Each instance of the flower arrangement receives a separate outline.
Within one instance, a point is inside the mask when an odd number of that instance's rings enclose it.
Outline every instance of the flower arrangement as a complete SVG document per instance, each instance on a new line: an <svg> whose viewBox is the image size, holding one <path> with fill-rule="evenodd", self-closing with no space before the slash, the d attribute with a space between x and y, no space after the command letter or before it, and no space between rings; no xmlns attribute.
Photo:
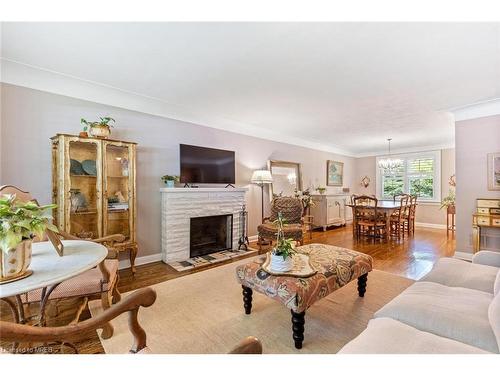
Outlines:
<svg viewBox="0 0 500 375"><path fill-rule="evenodd" d="M51 223L52 218L51 211L56 205L50 205L40 206L34 202L22 202L16 199L16 195L4 195L0 197L0 249L5 253L7 253L25 240L30 240L37 236L42 237L46 229L58 232L57 227Z"/></svg>
<svg viewBox="0 0 500 375"><path fill-rule="evenodd" d="M302 203L304 214L306 214L307 213L309 208L315 206L315 203L308 187L306 190L301 191L296 189L295 192L295 198L300 199Z"/></svg>

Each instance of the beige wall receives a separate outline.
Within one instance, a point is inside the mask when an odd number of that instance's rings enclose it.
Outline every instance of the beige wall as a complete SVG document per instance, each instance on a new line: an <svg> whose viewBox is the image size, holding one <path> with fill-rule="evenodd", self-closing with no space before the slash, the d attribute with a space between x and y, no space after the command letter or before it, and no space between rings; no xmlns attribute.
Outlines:
<svg viewBox="0 0 500 375"><path fill-rule="evenodd" d="M456 122L455 130L457 177L456 203L457 209L457 218L456 251L472 253L472 231L471 227L472 215L475 210L477 198L500 198L500 192L487 190L487 153L500 152L500 115ZM482 247L492 249L500 250L500 235L496 229L484 230L484 235L482 239Z"/></svg>
<svg viewBox="0 0 500 375"><path fill-rule="evenodd" d="M237 185L248 186L247 200L249 209L250 235L256 234L256 227L260 219L260 188L248 184L253 170L266 167L268 159L293 161L302 163L304 187L326 183L326 160L331 159L344 162L344 179L346 187L352 187L354 180L354 158L332 154L277 142L269 141L164 118L15 86L2 84L2 103L1 156L2 166L0 180L3 184L13 184L30 191L43 203L49 202L51 195L51 167L49 138L58 132L76 134L80 131L80 117L91 119L108 114L116 119L116 127L113 131L113 138L138 142L137 182L138 188L138 239L140 246L139 257L160 252L160 194L158 190L162 185L159 177L165 174L179 174L178 148L180 143L193 144L236 151L237 165Z"/></svg>
<svg viewBox="0 0 500 375"><path fill-rule="evenodd" d="M376 157L364 157L356 159L355 168L355 181L353 191L359 194L376 194ZM436 203L420 203L417 209L417 223L444 225L446 224L446 211L440 209L440 204ZM455 173L455 149L443 149L441 152L441 188L442 198L448 195L449 187L448 183L449 177ZM361 180L364 176L368 176L371 181L370 185L366 188L361 185Z"/></svg>

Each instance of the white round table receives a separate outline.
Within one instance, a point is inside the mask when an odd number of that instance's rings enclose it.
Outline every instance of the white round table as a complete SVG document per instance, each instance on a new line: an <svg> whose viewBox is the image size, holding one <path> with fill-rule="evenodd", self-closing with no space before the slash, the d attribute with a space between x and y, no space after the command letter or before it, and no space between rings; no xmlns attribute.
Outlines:
<svg viewBox="0 0 500 375"><path fill-rule="evenodd" d="M64 255L60 257L53 246L50 242L38 242L32 244L32 260L29 269L33 271L33 274L23 279L0 285L0 299L8 300L9 297L16 297L19 305L20 300L19 296L30 291L43 288L40 315L42 318L44 306L50 294L60 283L95 267L105 259L108 253L107 249L102 245L90 241L76 240L62 241L64 248ZM18 306L21 311L23 306Z"/></svg>

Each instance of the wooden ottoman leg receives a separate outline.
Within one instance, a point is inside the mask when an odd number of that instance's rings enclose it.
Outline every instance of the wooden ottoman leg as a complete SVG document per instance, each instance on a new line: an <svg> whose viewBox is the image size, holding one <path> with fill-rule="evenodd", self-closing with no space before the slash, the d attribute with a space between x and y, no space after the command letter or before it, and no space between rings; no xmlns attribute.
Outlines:
<svg viewBox="0 0 500 375"><path fill-rule="evenodd" d="M252 289L245 286L242 286L243 292L243 297L245 313L248 314L252 313L251 312L252 306L252 296L253 292Z"/></svg>
<svg viewBox="0 0 500 375"><path fill-rule="evenodd" d="M292 318L291 320L292 322L293 339L295 344L295 348L300 349L302 348L302 345L304 338L305 312L298 313L291 310Z"/></svg>
<svg viewBox="0 0 500 375"><path fill-rule="evenodd" d="M361 275L363 276L358 277L358 293L360 297L364 297L365 291L366 293L367 278L368 274Z"/></svg>

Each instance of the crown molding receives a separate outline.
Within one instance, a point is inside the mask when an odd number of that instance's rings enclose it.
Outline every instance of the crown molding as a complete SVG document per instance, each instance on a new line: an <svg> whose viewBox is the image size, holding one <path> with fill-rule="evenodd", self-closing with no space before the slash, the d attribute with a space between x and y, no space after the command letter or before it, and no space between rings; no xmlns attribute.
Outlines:
<svg viewBox="0 0 500 375"><path fill-rule="evenodd" d="M407 148L391 149L391 155L396 156L399 154L404 154L420 152L436 151L446 149L455 149L455 143L446 143L430 146L426 146ZM388 156L387 151L376 152L360 153L355 156L358 158L367 157Z"/></svg>
<svg viewBox="0 0 500 375"><path fill-rule="evenodd" d="M479 102L469 105L452 109L451 110L455 118L455 122L462 121L484 117L492 116L500 114L500 98L497 98L486 101Z"/></svg>
<svg viewBox="0 0 500 375"><path fill-rule="evenodd" d="M347 150L330 145L312 141L305 140L299 137L290 136L283 133L246 124L223 117L207 116L195 110L172 104L160 99L133 92L96 82L83 79L62 73L34 66L9 59L0 56L1 71L0 76L0 82L84 100L131 110L144 113L235 133L321 151L354 157L355 155Z"/></svg>

